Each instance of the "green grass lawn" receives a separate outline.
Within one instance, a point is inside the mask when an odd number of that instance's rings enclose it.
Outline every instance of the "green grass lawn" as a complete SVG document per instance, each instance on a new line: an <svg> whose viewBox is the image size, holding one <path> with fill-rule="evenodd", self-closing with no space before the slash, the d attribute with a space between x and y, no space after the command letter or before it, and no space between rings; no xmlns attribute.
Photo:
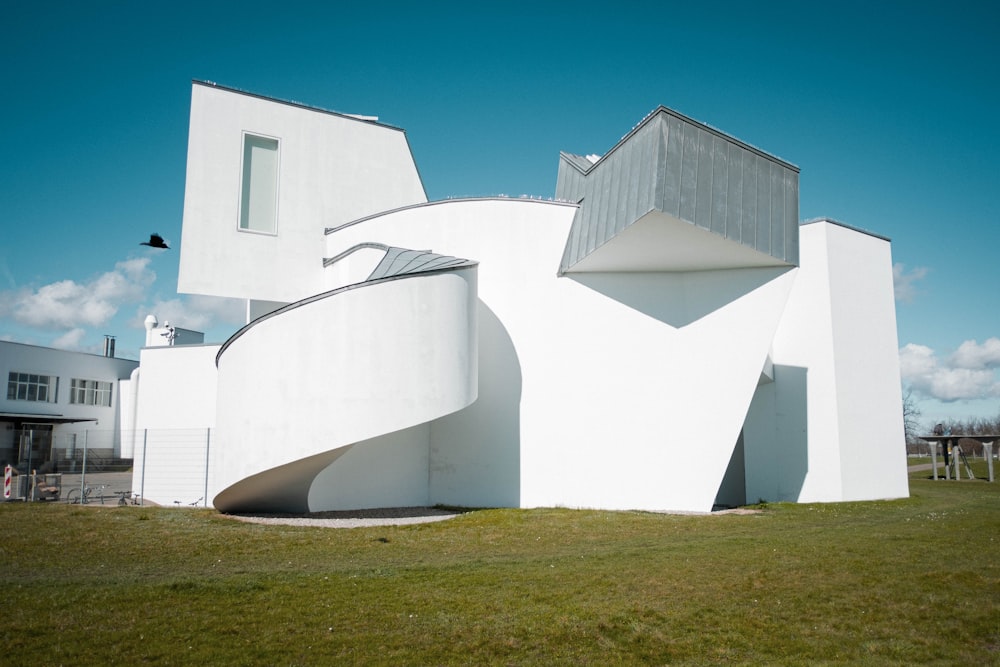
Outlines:
<svg viewBox="0 0 1000 667"><path fill-rule="evenodd" d="M771 504L755 515L691 516L551 509L474 511L444 522L402 527L332 529L245 524L206 510L99 507L12 503L0 505L0 664L322 665L331 664L868 664L1000 664L1000 483L928 481L929 473L914 473L909 500L815 505Z"/></svg>

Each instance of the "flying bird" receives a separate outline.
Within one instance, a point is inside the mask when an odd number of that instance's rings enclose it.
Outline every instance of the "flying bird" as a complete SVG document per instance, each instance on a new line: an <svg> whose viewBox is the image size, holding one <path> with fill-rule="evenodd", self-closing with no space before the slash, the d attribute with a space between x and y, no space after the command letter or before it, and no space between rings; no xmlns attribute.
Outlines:
<svg viewBox="0 0 1000 667"><path fill-rule="evenodd" d="M165 243L163 239L159 234L152 233L148 242L141 242L140 245L144 245L156 248L169 249L169 246Z"/></svg>

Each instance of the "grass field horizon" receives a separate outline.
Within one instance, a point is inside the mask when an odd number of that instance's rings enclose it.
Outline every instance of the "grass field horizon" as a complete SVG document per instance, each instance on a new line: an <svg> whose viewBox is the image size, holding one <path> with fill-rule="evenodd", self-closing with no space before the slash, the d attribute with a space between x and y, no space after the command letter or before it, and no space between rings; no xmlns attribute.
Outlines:
<svg viewBox="0 0 1000 667"><path fill-rule="evenodd" d="M911 474L909 499L831 504L769 504L753 515L699 516L561 509L475 510L444 522L408 526L343 529L246 524L209 510L10 503L0 505L0 574L4 664L257 664L276 665L387 664L1000 664L1000 483L932 481L924 472ZM986 470L982 461L973 464L978 476Z"/></svg>

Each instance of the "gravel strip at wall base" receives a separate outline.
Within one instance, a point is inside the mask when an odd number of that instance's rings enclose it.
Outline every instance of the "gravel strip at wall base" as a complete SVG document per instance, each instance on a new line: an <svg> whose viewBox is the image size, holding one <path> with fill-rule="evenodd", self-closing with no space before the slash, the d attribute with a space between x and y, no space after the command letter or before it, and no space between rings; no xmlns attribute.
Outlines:
<svg viewBox="0 0 1000 667"><path fill-rule="evenodd" d="M404 508L386 508L365 510L316 512L305 514L237 514L223 515L235 520L260 524L302 526L333 528L350 528L405 525L442 521L452 518L462 513L461 511L426 507L408 507Z"/></svg>

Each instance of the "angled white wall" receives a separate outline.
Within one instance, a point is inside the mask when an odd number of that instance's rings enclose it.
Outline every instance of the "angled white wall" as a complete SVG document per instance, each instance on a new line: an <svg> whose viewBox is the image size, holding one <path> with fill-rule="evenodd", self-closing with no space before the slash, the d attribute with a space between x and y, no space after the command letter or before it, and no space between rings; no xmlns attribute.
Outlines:
<svg viewBox="0 0 1000 667"><path fill-rule="evenodd" d="M557 274L558 262L575 209L565 205L537 201L496 199L443 202L396 211L330 233L328 257L367 240L479 259L479 296L495 320L490 339L480 337L481 356L505 359L496 369L480 366L480 399L469 408L431 424L431 501L473 505L564 506L710 511L722 482L792 282L789 268L767 268L677 273Z"/></svg>
<svg viewBox="0 0 1000 667"><path fill-rule="evenodd" d="M786 500L802 502L875 499L908 496L891 267L891 250L889 241L827 220L804 225L800 231L801 266L772 350L775 383L759 387L745 430L748 500Z"/></svg>
<svg viewBox="0 0 1000 667"><path fill-rule="evenodd" d="M835 367L837 375L838 423L842 456L842 481L844 501L908 496L905 443L892 270L891 245L888 240L867 234L830 222L817 222L803 227L806 233L825 233L829 254ZM815 225L821 225L817 232L810 230Z"/></svg>
<svg viewBox="0 0 1000 667"><path fill-rule="evenodd" d="M193 84L178 292L203 294L288 303L322 291L323 229L374 212L427 200L403 130L379 124L197 82ZM276 217L273 233L240 229L243 180L245 135L265 137L277 142L273 177Z"/></svg>

